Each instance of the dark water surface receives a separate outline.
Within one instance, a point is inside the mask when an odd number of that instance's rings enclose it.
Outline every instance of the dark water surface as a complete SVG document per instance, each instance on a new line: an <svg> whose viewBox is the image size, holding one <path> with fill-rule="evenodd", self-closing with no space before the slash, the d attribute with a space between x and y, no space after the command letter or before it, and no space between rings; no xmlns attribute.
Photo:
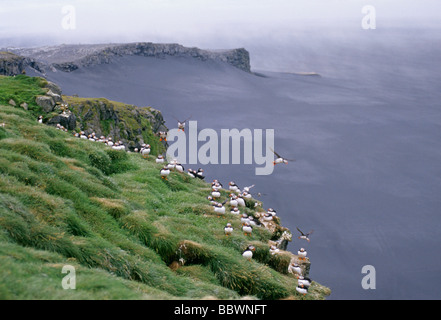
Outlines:
<svg viewBox="0 0 441 320"><path fill-rule="evenodd" d="M162 111L169 128L176 127L174 117L185 119L189 116L198 121L198 128L226 129L243 128L276 129L275 150L289 158L296 158L296 162L277 166L272 176L255 176L255 165L204 165L209 180L216 178L226 185L232 179L240 186L256 184L254 191L268 194L262 198L266 208L275 207L283 222L294 234L297 226L306 231L314 229L310 245L295 238L288 248L294 252L303 247L307 248L312 264L310 277L333 290L330 299L441 299L441 263L441 110L440 41L436 39L414 36L415 44L409 45L405 38L394 41L382 41L372 50L372 39L368 43L358 40L359 46L342 42L340 48L317 48L309 69L305 70L307 51L303 52L302 69L291 69L288 63L277 71L313 71L321 73L321 77L258 70L264 77L249 74L223 64L184 58L165 58L122 57L115 63L78 70L69 74L60 72L48 74L48 78L60 84L67 95L77 94L83 97L101 97L142 106L152 106ZM365 264L375 266L377 274L377 290L366 291L361 287L362 268ZM257 60L264 61L266 56L261 54Z"/></svg>

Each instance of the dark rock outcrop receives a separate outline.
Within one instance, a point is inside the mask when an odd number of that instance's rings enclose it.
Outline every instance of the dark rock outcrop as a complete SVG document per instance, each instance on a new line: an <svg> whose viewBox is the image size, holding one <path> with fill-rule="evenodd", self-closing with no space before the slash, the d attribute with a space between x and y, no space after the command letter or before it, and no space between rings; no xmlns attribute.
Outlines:
<svg viewBox="0 0 441 320"><path fill-rule="evenodd" d="M45 113L49 113L53 111L56 105L56 104L53 98L49 96L40 96L36 98L36 104L42 108Z"/></svg>
<svg viewBox="0 0 441 320"><path fill-rule="evenodd" d="M70 113L64 113L57 115L49 120L47 123L48 125L52 125L56 126L58 124L69 130L75 130L77 126L76 116L72 113L68 112Z"/></svg>
<svg viewBox="0 0 441 320"><path fill-rule="evenodd" d="M0 52L0 75L11 76L17 75L23 73L27 64L26 62L26 58L19 56L9 52Z"/></svg>

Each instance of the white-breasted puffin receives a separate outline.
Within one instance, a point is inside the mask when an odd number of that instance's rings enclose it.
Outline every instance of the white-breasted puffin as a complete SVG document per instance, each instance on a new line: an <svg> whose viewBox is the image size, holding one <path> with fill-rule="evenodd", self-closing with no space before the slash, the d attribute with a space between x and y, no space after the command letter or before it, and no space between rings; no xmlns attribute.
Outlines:
<svg viewBox="0 0 441 320"><path fill-rule="evenodd" d="M271 214L273 217L276 216L276 210L272 209L274 208L269 208L267 211L267 213Z"/></svg>
<svg viewBox="0 0 441 320"><path fill-rule="evenodd" d="M216 191L218 191L222 189L222 186L217 182L213 182L211 185L212 189Z"/></svg>
<svg viewBox="0 0 441 320"><path fill-rule="evenodd" d="M275 254L279 253L280 250L275 246L273 246L275 245L271 246L269 251L271 255L275 255Z"/></svg>
<svg viewBox="0 0 441 320"><path fill-rule="evenodd" d="M177 163L177 159L175 159L171 160L167 165L167 168L170 170L174 170Z"/></svg>
<svg viewBox="0 0 441 320"><path fill-rule="evenodd" d="M268 213L265 213L263 217L263 219L265 222L269 222L273 220L273 218L272 214Z"/></svg>
<svg viewBox="0 0 441 320"><path fill-rule="evenodd" d="M293 274L297 276L298 276L302 275L302 271L303 272L300 266L296 263L291 263L288 268L288 272Z"/></svg>
<svg viewBox="0 0 441 320"><path fill-rule="evenodd" d="M307 252L304 248L302 248L298 251L297 255L299 256L299 260L306 260Z"/></svg>
<svg viewBox="0 0 441 320"><path fill-rule="evenodd" d="M200 168L196 171L196 177L202 180L206 179L205 178L204 174L204 170Z"/></svg>
<svg viewBox="0 0 441 320"><path fill-rule="evenodd" d="M223 189L223 185L216 179L214 181L213 179L212 186L214 185L219 189Z"/></svg>
<svg viewBox="0 0 441 320"><path fill-rule="evenodd" d="M186 170L188 171L187 173L190 177L195 178L196 178L197 175L196 171L195 171L191 169Z"/></svg>
<svg viewBox="0 0 441 320"><path fill-rule="evenodd" d="M214 199L218 199L222 196L221 195L220 191L218 191L214 189L212 189L211 195Z"/></svg>
<svg viewBox="0 0 441 320"><path fill-rule="evenodd" d="M244 199L240 196L238 196L236 200L237 200L239 206L244 207L246 207L246 204Z"/></svg>
<svg viewBox="0 0 441 320"><path fill-rule="evenodd" d="M253 216L249 216L248 218L250 222L249 222L252 227L261 227L261 224L259 220L258 219L254 219L254 217Z"/></svg>
<svg viewBox="0 0 441 320"><path fill-rule="evenodd" d="M177 120L178 124L178 131L182 130L184 133L185 131L186 122L191 119L191 117L183 121L181 121L176 118L175 119Z"/></svg>
<svg viewBox="0 0 441 320"><path fill-rule="evenodd" d="M276 156L277 157L275 161L273 161L273 163L274 165L284 163L284 164L288 164L288 161L297 161L294 159L286 159L281 156L272 149L270 147L270 149Z"/></svg>
<svg viewBox="0 0 441 320"><path fill-rule="evenodd" d="M310 242L309 236L315 231L313 230L312 230L308 233L307 234L303 233L297 226L297 230L302 234L297 238Z"/></svg>
<svg viewBox="0 0 441 320"><path fill-rule="evenodd" d="M148 144L146 144L141 150L141 154L143 158L148 158L151 151L151 146Z"/></svg>
<svg viewBox="0 0 441 320"><path fill-rule="evenodd" d="M170 174L170 169L166 167L164 167L160 172L162 180L163 179L168 180L167 178Z"/></svg>
<svg viewBox="0 0 441 320"><path fill-rule="evenodd" d="M252 195L251 194L247 192L243 192L241 196L242 196L242 198L250 200L248 199L252 199Z"/></svg>
<svg viewBox="0 0 441 320"><path fill-rule="evenodd" d="M297 286L296 289L297 292L305 296L308 292L308 288L300 286Z"/></svg>
<svg viewBox="0 0 441 320"><path fill-rule="evenodd" d="M43 116L40 115L38 118L38 123L42 124L43 122Z"/></svg>
<svg viewBox="0 0 441 320"><path fill-rule="evenodd" d="M244 235L249 236L251 236L253 230L252 226L248 223L246 223L246 224L242 226L242 229L244 233Z"/></svg>
<svg viewBox="0 0 441 320"><path fill-rule="evenodd" d="M227 224L224 229L225 235L228 236L232 234L234 230L234 228L233 228L231 223L227 223Z"/></svg>
<svg viewBox="0 0 441 320"><path fill-rule="evenodd" d="M114 144L114 142L113 142L111 137L110 136L107 140L106 144L110 147L112 147Z"/></svg>
<svg viewBox="0 0 441 320"><path fill-rule="evenodd" d="M231 209L230 213L236 215L240 215L240 210L236 207L235 207Z"/></svg>
<svg viewBox="0 0 441 320"><path fill-rule="evenodd" d="M255 247L250 245L251 246L248 246L246 250L242 253L242 256L249 260L250 262L253 256L253 252L256 250Z"/></svg>
<svg viewBox="0 0 441 320"><path fill-rule="evenodd" d="M155 162L159 164L163 164L165 162L164 157L163 155L158 155L155 161Z"/></svg>
<svg viewBox="0 0 441 320"><path fill-rule="evenodd" d="M237 196L236 196L232 194L230 194L230 200L229 205L234 208L234 207L238 207L238 205Z"/></svg>
<svg viewBox="0 0 441 320"><path fill-rule="evenodd" d="M217 203L215 207L214 205L214 212L216 212L219 218L222 215L224 215L226 210L224 204L225 206L226 201L222 203Z"/></svg>
<svg viewBox="0 0 441 320"><path fill-rule="evenodd" d="M243 213L245 214L242 214L241 219L242 225L249 224L250 222L250 221L247 214Z"/></svg>
<svg viewBox="0 0 441 320"><path fill-rule="evenodd" d="M235 182L231 181L229 184L229 190L233 191L234 192L238 192L240 191L238 186L237 186Z"/></svg>
<svg viewBox="0 0 441 320"><path fill-rule="evenodd" d="M185 169L184 168L182 164L178 162L179 163L176 163L175 167L176 171L181 172L179 173L183 173Z"/></svg>
<svg viewBox="0 0 441 320"><path fill-rule="evenodd" d="M304 287L309 288L311 286L312 280L310 278L302 276L299 276L298 279L298 285Z"/></svg>
<svg viewBox="0 0 441 320"><path fill-rule="evenodd" d="M249 193L251 188L252 188L256 185L253 184L253 185L246 187L243 188L243 191Z"/></svg>
<svg viewBox="0 0 441 320"><path fill-rule="evenodd" d="M215 201L214 200L212 196L208 196L207 199L208 200L210 201L210 205L211 203L212 205L218 203Z"/></svg>
<svg viewBox="0 0 441 320"><path fill-rule="evenodd" d="M160 137L160 141L163 141L167 142L167 137L168 133L164 131L161 131L156 134Z"/></svg>

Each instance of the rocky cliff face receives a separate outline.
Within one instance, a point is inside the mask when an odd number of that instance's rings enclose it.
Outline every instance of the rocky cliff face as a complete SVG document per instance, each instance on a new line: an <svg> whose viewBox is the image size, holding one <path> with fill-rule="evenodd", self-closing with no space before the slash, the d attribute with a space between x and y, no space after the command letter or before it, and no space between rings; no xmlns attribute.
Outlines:
<svg viewBox="0 0 441 320"><path fill-rule="evenodd" d="M0 52L0 75L11 76L20 74L24 71L26 64L26 58L19 56L9 52Z"/></svg>
<svg viewBox="0 0 441 320"><path fill-rule="evenodd" d="M110 137L115 141L122 141L125 146L130 149L139 148L142 144L147 143L152 146L152 151L163 153L165 145L162 144L156 134L158 131L168 131L161 112L151 107L139 107L118 102L110 101L103 98L82 98L62 95L62 89L54 83L43 80L44 84L43 90L44 94L35 97L35 103L39 107L38 111L41 112L45 123L54 126L61 125L67 130L79 132L83 131L88 135L94 133L98 136Z"/></svg>
<svg viewBox="0 0 441 320"><path fill-rule="evenodd" d="M128 44L88 45L60 45L62 46L28 49L9 49L15 53L21 55L30 59L33 63L32 67L40 71L50 70L55 71L71 72L83 67L111 63L115 58L125 56L138 56L162 58L167 56L182 57L190 57L204 61L208 60L219 61L226 63L247 72L251 72L250 61L250 57L248 51L244 49L222 50L212 51L195 48L190 48L177 44L132 43Z"/></svg>

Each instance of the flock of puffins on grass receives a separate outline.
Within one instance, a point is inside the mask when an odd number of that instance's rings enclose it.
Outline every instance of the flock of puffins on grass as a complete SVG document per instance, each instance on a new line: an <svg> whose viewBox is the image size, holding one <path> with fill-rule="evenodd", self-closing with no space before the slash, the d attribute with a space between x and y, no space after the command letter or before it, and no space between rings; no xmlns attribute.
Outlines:
<svg viewBox="0 0 441 320"><path fill-rule="evenodd" d="M228 203L231 216L239 216L242 224L242 232L247 236L251 236L254 228L268 228L268 224L272 222L276 217L276 210L270 208L262 215L257 219L245 213L241 214L240 208L246 206L245 200L251 200L253 196L250 191L255 185L244 187L242 191L235 182L231 181L228 185L229 196L221 203L221 191L224 187L216 178L211 184L211 194L206 196L218 218L225 217L227 210L225 206ZM110 137L101 136L99 137L94 133L87 135L84 131L72 133L74 136L81 139L102 143L115 150L138 153L144 158L148 158L151 152L151 146L148 144L143 144L140 148L136 148L132 151L128 151L122 141L115 141ZM174 171L185 175L185 170L182 164L176 159L172 159L166 163L166 157L160 153L154 161L158 164L165 164L160 171L160 175L163 180L167 180L168 176ZM288 272L295 275L298 280L297 292L303 295L307 294L312 281L309 277L304 276L304 272L298 263L292 261L288 267ZM188 169L186 173L191 177L197 179L205 180L204 170L200 167L198 170ZM274 242L270 247L270 255L276 255L280 251L278 246L285 238L283 235L279 240ZM273 150L270 150L275 154L276 158L273 163L275 165L285 163L296 160L284 158ZM243 257L251 261L255 247L250 244L242 254ZM307 252L304 248L300 248L297 253L299 261L307 261ZM310 242L309 236L314 232L312 230L306 234L297 227L297 229L300 234L298 238ZM235 231L231 223L227 223L224 229L225 236L229 236ZM167 141L167 132L161 131L157 133L161 141ZM178 121L178 129L184 131L186 121ZM69 131L61 125L57 124L56 129L66 132ZM39 116L37 121L43 125L43 117ZM262 203L255 201L255 207L262 206Z"/></svg>

